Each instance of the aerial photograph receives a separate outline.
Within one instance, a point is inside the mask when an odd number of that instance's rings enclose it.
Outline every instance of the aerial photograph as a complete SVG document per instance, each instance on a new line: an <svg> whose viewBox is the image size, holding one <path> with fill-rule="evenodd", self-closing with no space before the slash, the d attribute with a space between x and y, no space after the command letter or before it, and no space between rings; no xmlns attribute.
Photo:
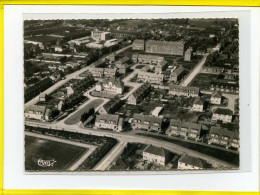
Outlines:
<svg viewBox="0 0 260 195"><path fill-rule="evenodd" d="M41 172L85 172L106 171L113 172L128 171L132 172L149 171L203 171L238 170L240 166L239 89L239 21L235 18L170 18L166 19L96 19L24 20L23 34L24 70L24 169L26 173Z"/></svg>

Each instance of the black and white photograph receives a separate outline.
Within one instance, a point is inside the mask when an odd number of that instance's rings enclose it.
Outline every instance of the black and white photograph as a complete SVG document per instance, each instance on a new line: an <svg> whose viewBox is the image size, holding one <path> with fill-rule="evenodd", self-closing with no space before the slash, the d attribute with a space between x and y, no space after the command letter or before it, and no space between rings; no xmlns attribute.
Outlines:
<svg viewBox="0 0 260 195"><path fill-rule="evenodd" d="M125 171L134 172L197 171L240 170L240 148L239 43L239 18L196 18L128 19L115 18L117 19L23 19L24 118L24 170L29 173L38 172L93 172L97 171L116 172Z"/></svg>

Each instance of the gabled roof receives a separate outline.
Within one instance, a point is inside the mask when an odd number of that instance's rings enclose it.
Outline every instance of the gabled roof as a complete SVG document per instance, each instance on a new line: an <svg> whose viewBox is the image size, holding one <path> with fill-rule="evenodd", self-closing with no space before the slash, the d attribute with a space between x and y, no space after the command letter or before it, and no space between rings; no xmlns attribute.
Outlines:
<svg viewBox="0 0 260 195"><path fill-rule="evenodd" d="M153 123L158 123L159 125L160 126L161 126L163 119L159 117L152 116L140 114L136 114L136 112L133 117L134 120L140 120L140 122L141 124L145 122L149 122L150 125L153 126Z"/></svg>
<svg viewBox="0 0 260 195"><path fill-rule="evenodd" d="M169 91L185 92L190 93L198 94L199 92L199 88L195 87L184 86L178 85L169 85Z"/></svg>
<svg viewBox="0 0 260 195"><path fill-rule="evenodd" d="M205 168L205 162L198 158L193 157L186 155L185 155L181 157L178 161L186 164L201 168Z"/></svg>
<svg viewBox="0 0 260 195"><path fill-rule="evenodd" d="M121 87L121 89L124 85L124 83L118 78L105 78L105 80L104 78L102 82L99 83L108 84L111 82L113 86L114 85L117 87Z"/></svg>
<svg viewBox="0 0 260 195"><path fill-rule="evenodd" d="M142 85L134 92L131 94L136 98L137 98L142 95L143 95L144 91L146 91L149 87L150 89L150 84L146 83Z"/></svg>
<svg viewBox="0 0 260 195"><path fill-rule="evenodd" d="M45 98L46 97L46 93L41 92L39 96L41 98Z"/></svg>
<svg viewBox="0 0 260 195"><path fill-rule="evenodd" d="M166 149L162 148L155 147L151 145L148 145L144 150L144 152L152 154L159 156L166 157L166 155L168 152Z"/></svg>
<svg viewBox="0 0 260 195"><path fill-rule="evenodd" d="M114 68L115 69L108 68L104 68L104 72L107 72L115 74L116 73L116 69Z"/></svg>
<svg viewBox="0 0 260 195"><path fill-rule="evenodd" d="M205 102L204 99L203 99L200 97L196 97L193 103L194 104L200 105L204 105Z"/></svg>
<svg viewBox="0 0 260 195"><path fill-rule="evenodd" d="M233 112L230 110L229 109L217 108L214 112L214 114L228 115L233 115Z"/></svg>
<svg viewBox="0 0 260 195"><path fill-rule="evenodd" d="M139 39L135 39L133 43L134 44L144 44L144 40Z"/></svg>
<svg viewBox="0 0 260 195"><path fill-rule="evenodd" d="M214 91L211 96L211 97L216 98L221 98L222 97L222 93L219 91Z"/></svg>
<svg viewBox="0 0 260 195"><path fill-rule="evenodd" d="M100 114L102 115L97 115L96 118L96 122L101 122L101 120L103 120L102 123L104 120L104 123L109 123L109 121L113 121L113 124L117 124L119 119L119 115L107 114Z"/></svg>
<svg viewBox="0 0 260 195"><path fill-rule="evenodd" d="M32 105L28 107L25 111L26 112L32 111L33 112L39 112L44 113L46 109L46 106L34 105Z"/></svg>
<svg viewBox="0 0 260 195"><path fill-rule="evenodd" d="M171 73L171 76L178 76L184 71L183 67L178 67L175 71Z"/></svg>
<svg viewBox="0 0 260 195"><path fill-rule="evenodd" d="M114 63L116 64L121 63L121 64L125 63L130 60L127 56L125 56L119 59L119 60Z"/></svg>
<svg viewBox="0 0 260 195"><path fill-rule="evenodd" d="M239 132L237 131L231 131L221 127L211 127L210 130L210 134L217 134L219 138L223 137L221 136L228 137L231 139L239 139Z"/></svg>

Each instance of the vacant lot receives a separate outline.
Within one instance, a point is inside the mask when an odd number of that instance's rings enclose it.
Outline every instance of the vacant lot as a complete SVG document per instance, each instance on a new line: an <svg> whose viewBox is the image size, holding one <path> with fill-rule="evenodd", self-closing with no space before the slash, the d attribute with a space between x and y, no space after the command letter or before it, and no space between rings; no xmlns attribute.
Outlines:
<svg viewBox="0 0 260 195"><path fill-rule="evenodd" d="M104 102L104 100L100 99L95 99L97 100L93 100L87 104L82 108L78 110L72 115L67 119L63 122L68 125L72 125L77 123L80 122L81 115L85 112L87 112L91 107L92 109L92 107L96 109L98 106Z"/></svg>
<svg viewBox="0 0 260 195"><path fill-rule="evenodd" d="M48 140L42 139L26 136L25 139L25 170L28 171L66 171L82 154L86 152L86 148L83 148L67 144L52 141ZM38 165L38 159L40 159L45 160L53 160L53 158L56 162L51 166L43 167Z"/></svg>

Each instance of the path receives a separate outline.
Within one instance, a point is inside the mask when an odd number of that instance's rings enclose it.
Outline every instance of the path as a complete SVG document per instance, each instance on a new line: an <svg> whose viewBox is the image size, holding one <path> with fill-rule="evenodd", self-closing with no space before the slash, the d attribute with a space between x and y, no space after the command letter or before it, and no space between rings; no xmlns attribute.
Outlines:
<svg viewBox="0 0 260 195"><path fill-rule="evenodd" d="M96 171L96 170L103 171L107 169L107 168L111 163L116 161L117 157L121 156L120 155L123 151L127 144L127 141L126 141L118 143L111 151L106 154L106 156L92 169Z"/></svg>

